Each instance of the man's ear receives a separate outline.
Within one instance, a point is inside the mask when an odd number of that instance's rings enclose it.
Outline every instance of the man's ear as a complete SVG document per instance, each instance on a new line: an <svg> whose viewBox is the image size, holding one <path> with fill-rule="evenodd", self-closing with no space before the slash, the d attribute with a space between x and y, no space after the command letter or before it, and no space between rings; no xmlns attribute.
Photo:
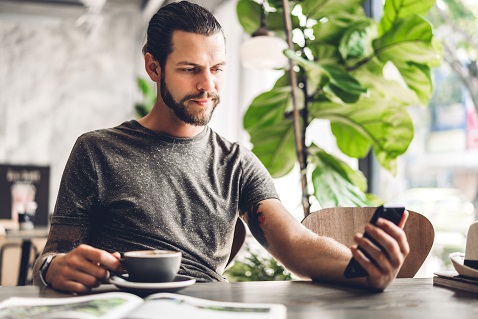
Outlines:
<svg viewBox="0 0 478 319"><path fill-rule="evenodd" d="M152 81L157 82L159 81L160 75L161 70L159 64L149 52L147 53L146 53L144 57L145 65L145 69Z"/></svg>

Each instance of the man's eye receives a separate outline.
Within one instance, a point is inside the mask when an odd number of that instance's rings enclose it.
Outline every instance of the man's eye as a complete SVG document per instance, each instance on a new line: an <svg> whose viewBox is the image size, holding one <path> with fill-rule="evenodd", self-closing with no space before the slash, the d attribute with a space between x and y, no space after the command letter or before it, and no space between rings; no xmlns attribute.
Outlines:
<svg viewBox="0 0 478 319"><path fill-rule="evenodd" d="M224 70L220 68L214 68L212 71L216 73L222 72Z"/></svg>
<svg viewBox="0 0 478 319"><path fill-rule="evenodd" d="M183 70L190 73L194 73L197 72L197 68L187 68Z"/></svg>

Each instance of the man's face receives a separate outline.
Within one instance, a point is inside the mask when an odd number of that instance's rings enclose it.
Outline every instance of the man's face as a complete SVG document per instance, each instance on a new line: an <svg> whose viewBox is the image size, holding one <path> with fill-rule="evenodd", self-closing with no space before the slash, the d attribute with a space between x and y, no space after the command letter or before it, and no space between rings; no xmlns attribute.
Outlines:
<svg viewBox="0 0 478 319"><path fill-rule="evenodd" d="M160 93L163 101L172 111L173 116L179 120L188 124L198 126L205 126L210 120L214 110L220 101L219 91L223 78L223 70L225 66L225 45L223 35L219 33L211 36L205 36L176 30L173 35L173 50L168 57L161 72L160 81Z"/></svg>

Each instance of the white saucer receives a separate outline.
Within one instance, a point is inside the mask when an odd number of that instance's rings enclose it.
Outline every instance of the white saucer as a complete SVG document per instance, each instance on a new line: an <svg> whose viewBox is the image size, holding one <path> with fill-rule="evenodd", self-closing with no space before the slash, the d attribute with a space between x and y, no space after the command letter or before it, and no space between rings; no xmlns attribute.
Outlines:
<svg viewBox="0 0 478 319"><path fill-rule="evenodd" d="M196 282L196 279L184 276L177 275L173 281L169 282L150 283L134 282L128 281L120 277L112 276L108 281L116 286L121 289L128 290L140 290L142 291L147 290L159 292L164 291L175 291L193 284Z"/></svg>

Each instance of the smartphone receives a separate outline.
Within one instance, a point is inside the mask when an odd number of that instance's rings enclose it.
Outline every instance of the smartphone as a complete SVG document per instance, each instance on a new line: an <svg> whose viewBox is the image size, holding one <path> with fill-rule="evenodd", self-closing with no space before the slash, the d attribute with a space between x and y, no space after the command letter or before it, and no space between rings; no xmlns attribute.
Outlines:
<svg viewBox="0 0 478 319"><path fill-rule="evenodd" d="M369 223L375 225L378 219L379 218L383 218L391 221L402 229L408 217L408 213L409 212L405 213L405 207L389 207L379 206L374 213ZM344 277L349 278L365 277L369 275L366 270L352 257L344 272ZM381 249L384 248L369 235L365 231L364 237L369 239L372 243ZM369 254L359 246L359 250L361 250L368 259L373 260Z"/></svg>

